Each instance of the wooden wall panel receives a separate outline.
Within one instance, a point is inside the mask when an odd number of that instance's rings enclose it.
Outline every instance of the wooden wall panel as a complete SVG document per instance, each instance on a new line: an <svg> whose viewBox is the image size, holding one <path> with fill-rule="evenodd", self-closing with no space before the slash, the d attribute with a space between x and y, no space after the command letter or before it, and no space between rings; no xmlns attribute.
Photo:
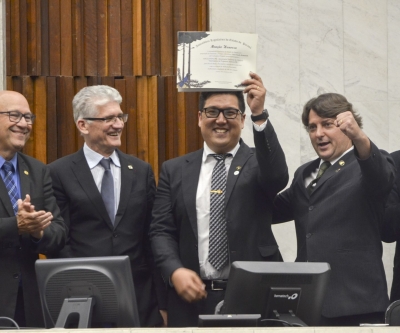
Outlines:
<svg viewBox="0 0 400 333"><path fill-rule="evenodd" d="M6 52L7 88L21 92L26 96L32 110L37 116L32 135L24 151L46 162L51 162L58 158L74 152L83 145L83 141L74 124L72 113L72 98L79 90L88 85L105 84L116 88L123 96L122 111L129 114L122 138L122 150L151 163L157 177L162 163L166 160L195 150L202 146L202 140L197 124L198 93L178 93L176 87L176 40L178 31L193 30L207 30L207 0L6 0L6 18L7 48Z"/></svg>
<svg viewBox="0 0 400 333"><path fill-rule="evenodd" d="M60 53L60 74L63 76L72 76L73 72L72 57L72 0L62 0L60 3L60 45Z"/></svg>

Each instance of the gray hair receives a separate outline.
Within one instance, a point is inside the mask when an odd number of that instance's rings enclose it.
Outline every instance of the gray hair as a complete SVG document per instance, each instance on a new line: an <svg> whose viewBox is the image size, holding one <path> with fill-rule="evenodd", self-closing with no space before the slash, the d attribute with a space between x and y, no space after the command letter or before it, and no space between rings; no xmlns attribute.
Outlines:
<svg viewBox="0 0 400 333"><path fill-rule="evenodd" d="M75 122L79 119L90 117L95 117L98 113L97 107L102 106L110 102L116 102L121 105L122 99L120 93L116 89L106 85L96 85L82 88L74 97L72 102L74 122Z"/></svg>

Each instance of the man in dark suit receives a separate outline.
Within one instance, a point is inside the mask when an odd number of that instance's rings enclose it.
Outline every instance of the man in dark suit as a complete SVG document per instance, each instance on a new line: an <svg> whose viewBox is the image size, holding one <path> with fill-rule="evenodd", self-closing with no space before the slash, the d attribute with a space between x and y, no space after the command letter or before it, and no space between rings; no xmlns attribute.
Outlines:
<svg viewBox="0 0 400 333"><path fill-rule="evenodd" d="M69 229L67 245L60 253L60 257L78 257L126 255L130 257L141 326L154 326L161 325L162 321L158 308L164 309L162 302L165 286L160 275L155 272L148 235L155 189L154 175L150 165L135 157L122 153L118 148L121 144L122 131L128 116L121 111L120 104L123 99L116 89L106 86L90 86L83 89L77 93L73 100L74 121L85 142L84 147L75 153L57 160L49 165L53 182L54 192L64 220ZM106 180L111 170L111 186L107 187ZM110 164L105 167L101 164L104 160Z"/></svg>
<svg viewBox="0 0 400 333"><path fill-rule="evenodd" d="M27 101L23 95L13 91L0 91L0 173L1 177L0 188L0 317L7 317L15 320L20 326L39 327L44 327L44 324L34 266L39 253L47 254L58 250L64 246L66 238L66 230L64 225L52 191L50 175L43 164L36 159L20 153L30 135L35 117L31 112ZM0 326L9 326L11 322L0 319Z"/></svg>
<svg viewBox="0 0 400 333"><path fill-rule="evenodd" d="M387 287L382 260L382 246L380 238L380 226L383 221L385 202L393 183L395 171L392 159L387 153L378 149L361 129L362 125L361 117L353 111L352 105L342 95L329 93L310 100L303 108L302 121L309 134L311 142L319 158L303 165L296 170L291 187L279 194L274 203L274 223L295 220L297 240L297 261L307 262L328 262L331 267L331 275L322 311L321 325L334 326L347 326L358 325L363 322L374 323L383 321L383 314L388 305Z"/></svg>
<svg viewBox="0 0 400 333"><path fill-rule="evenodd" d="M260 77L254 73L250 73L251 78L242 82L247 86L244 91L247 95L247 102L251 110L254 130L255 149L249 148L240 138L245 118L245 104L242 92L210 92L201 94L199 103L198 122L204 141L204 149L168 161L163 164L153 210L153 219L150 232L152 246L156 262L161 269L164 279L169 282L168 301L168 326L197 326L199 314L214 313L215 306L223 299L231 262L239 260L268 261L282 261L271 227L271 209L273 197L287 184L288 178L287 166L284 155L264 105L266 91ZM224 195L219 205L220 234L213 236L215 208L213 195L217 196ZM225 173L224 180L214 188L213 181L214 170L220 162ZM218 263L214 261L214 246L219 248L224 258ZM216 239L219 245L213 245L212 239Z"/></svg>
<svg viewBox="0 0 400 333"><path fill-rule="evenodd" d="M400 299L400 247L399 243L400 239L400 175L400 151L396 151L391 154L395 164L397 171L395 182L387 201L385 211L385 217L382 234L382 240L387 243L398 242L396 245L395 255L394 259L393 276L390 298L390 303Z"/></svg>

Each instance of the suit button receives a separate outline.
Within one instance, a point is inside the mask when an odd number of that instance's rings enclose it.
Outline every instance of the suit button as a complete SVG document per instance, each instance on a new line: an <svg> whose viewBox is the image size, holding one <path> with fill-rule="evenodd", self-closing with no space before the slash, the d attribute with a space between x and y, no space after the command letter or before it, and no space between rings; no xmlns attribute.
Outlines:
<svg viewBox="0 0 400 333"><path fill-rule="evenodd" d="M19 279L19 275L20 274L16 273L14 274L13 275L14 280L15 279Z"/></svg>
<svg viewBox="0 0 400 333"><path fill-rule="evenodd" d="M113 237L116 238L118 237L118 234L117 233L113 233Z"/></svg>
<svg viewBox="0 0 400 333"><path fill-rule="evenodd" d="M312 236L312 233L307 233L306 236L307 240L308 239Z"/></svg>
<svg viewBox="0 0 400 333"><path fill-rule="evenodd" d="M314 208L314 206L310 206L309 209L309 211L312 211Z"/></svg>

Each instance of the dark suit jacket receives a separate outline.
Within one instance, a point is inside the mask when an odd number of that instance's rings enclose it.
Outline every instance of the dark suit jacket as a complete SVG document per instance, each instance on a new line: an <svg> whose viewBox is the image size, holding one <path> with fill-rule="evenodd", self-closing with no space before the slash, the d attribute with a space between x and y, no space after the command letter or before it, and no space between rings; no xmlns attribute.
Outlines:
<svg viewBox="0 0 400 333"><path fill-rule="evenodd" d="M382 240L389 243L393 242L397 242L400 240L400 173L399 175L400 167L400 151L396 151L391 154L397 168L397 172L395 182L386 204L384 225L382 232ZM398 242L396 245L394 261L392 286L390 296L390 301L393 302L400 299L400 246Z"/></svg>
<svg viewBox="0 0 400 333"><path fill-rule="evenodd" d="M100 193L95 183L82 149L76 153L62 158L49 165L53 182L54 192L64 220L69 229L69 235L66 247L60 252L59 257L83 257L128 255L130 259L138 306L141 326L152 326L160 324L161 318L158 309L154 281L156 281L161 293L165 287L160 274L155 274L148 234L155 189L154 175L150 165L137 158L123 153L117 150L121 165L121 186L120 201L115 220L115 225L113 226L105 207Z"/></svg>
<svg viewBox="0 0 400 333"><path fill-rule="evenodd" d="M305 164L296 170L291 187L278 195L274 203L274 222L295 220L297 240L297 261L328 262L332 270L322 311L324 317L336 317L385 311L388 305L387 287L382 260L382 246L380 238L380 226L383 221L385 202L394 181L394 168L393 161L387 153L379 150L371 141L371 156L365 160L358 159L355 150L349 152L325 172L310 196L304 185L304 179L319 166L320 159Z"/></svg>
<svg viewBox="0 0 400 333"><path fill-rule="evenodd" d="M241 260L255 261L270 260L281 260L277 245L271 229L271 209L273 197L288 183L288 173L285 158L270 120L263 132L254 132L256 150L250 148L241 140L239 149L233 160L227 176L227 184L225 200L225 214L228 232L230 262ZM196 211L196 194L202 160L203 149L168 161L163 164L153 211L153 219L150 232L152 246L156 262L161 269L164 279L168 280L173 272L177 269L183 267L193 270L199 274L198 239ZM187 309L193 309L193 318L196 318L195 305L184 302L176 294L172 288L168 294L168 309L169 323L173 326L182 324ZM174 311L178 317L178 323L174 321ZM187 324L198 325L196 321ZM235 170L240 173L235 175Z"/></svg>
<svg viewBox="0 0 400 333"><path fill-rule="evenodd" d="M53 220L50 226L45 229L42 239L37 243L33 242L29 234L19 235L16 218L4 182L0 180L0 261L1 265L0 272L0 316L14 318L19 282L19 273L22 278L22 282L26 320L27 327L44 327L43 317L37 285L34 265L39 253L48 254L63 247L66 239L66 230L54 197L49 174L44 164L37 160L24 154L18 153L18 170L20 178L21 194L22 198L29 194L36 211L43 210L53 213Z"/></svg>

